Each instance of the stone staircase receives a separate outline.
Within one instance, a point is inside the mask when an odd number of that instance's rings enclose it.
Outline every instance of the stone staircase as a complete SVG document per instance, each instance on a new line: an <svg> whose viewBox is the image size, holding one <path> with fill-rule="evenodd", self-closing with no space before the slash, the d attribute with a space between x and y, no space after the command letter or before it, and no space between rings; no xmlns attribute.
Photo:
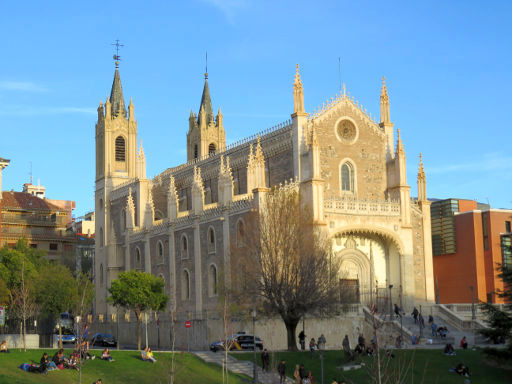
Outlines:
<svg viewBox="0 0 512 384"><path fill-rule="evenodd" d="M251 378L251 383L253 376L253 363L248 361L240 360L228 355L228 368L231 372L245 375ZM203 352L192 352L197 356L206 362L220 365L222 368L225 354L221 352L201 351ZM258 382L264 384L279 384L279 377L276 371L267 372L263 372L259 365L257 368ZM293 384L293 381L288 376L287 383ZM257 358L261 357L259 352Z"/></svg>

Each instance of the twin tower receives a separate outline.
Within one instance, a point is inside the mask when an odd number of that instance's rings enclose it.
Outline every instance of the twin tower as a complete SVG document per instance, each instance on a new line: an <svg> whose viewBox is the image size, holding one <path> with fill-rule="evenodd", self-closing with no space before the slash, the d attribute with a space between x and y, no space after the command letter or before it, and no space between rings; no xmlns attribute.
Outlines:
<svg viewBox="0 0 512 384"><path fill-rule="evenodd" d="M119 63L117 62L110 96L106 101L104 106L101 101L98 110L98 121L96 125L96 182L104 178L145 178L145 158L141 143L137 152L137 123L134 116L134 106L131 98L127 111L125 104L119 71ZM223 126L223 118L220 107L216 116L214 116L208 82L208 73L206 73L204 86L198 114L191 111L189 119L189 130L187 134L187 162L196 159L201 159L213 153L224 150L226 146L225 132Z"/></svg>

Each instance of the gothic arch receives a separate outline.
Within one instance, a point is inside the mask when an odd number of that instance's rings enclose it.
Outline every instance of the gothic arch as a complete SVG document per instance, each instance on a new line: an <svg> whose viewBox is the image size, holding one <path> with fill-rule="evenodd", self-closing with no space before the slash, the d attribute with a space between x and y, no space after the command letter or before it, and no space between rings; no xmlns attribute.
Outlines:
<svg viewBox="0 0 512 384"><path fill-rule="evenodd" d="M208 291L209 297L212 297L217 296L218 273L217 270L218 272L217 266L213 263L209 265L208 272Z"/></svg>
<svg viewBox="0 0 512 384"><path fill-rule="evenodd" d="M188 259L189 255L189 246L187 234L183 233L180 238L180 250L181 258L184 259Z"/></svg>
<svg viewBox="0 0 512 384"><path fill-rule="evenodd" d="M181 289L181 294L182 300L189 300L191 296L190 293L190 272L186 268L182 270Z"/></svg>
<svg viewBox="0 0 512 384"><path fill-rule="evenodd" d="M115 161L118 162L125 162L126 160L126 138L122 135L118 135L115 140Z"/></svg>
<svg viewBox="0 0 512 384"><path fill-rule="evenodd" d="M339 180L339 189L341 194L347 194L347 193L357 195L357 168L355 162L349 158L345 158L340 161L338 174Z"/></svg>
<svg viewBox="0 0 512 384"><path fill-rule="evenodd" d="M163 242L160 240L158 240L156 249L157 251L157 256L158 264L163 264L165 263L165 259L164 255L165 255Z"/></svg>
<svg viewBox="0 0 512 384"><path fill-rule="evenodd" d="M208 253L215 253L216 251L216 237L215 230L212 225L208 227L207 236L207 247Z"/></svg>
<svg viewBox="0 0 512 384"><path fill-rule="evenodd" d="M388 229L383 227L362 225L352 225L345 227L336 229L331 236L352 234L356 235L360 234L369 235L377 235L393 243L397 248L400 255L404 255L404 250L405 248L403 243L399 236L392 231Z"/></svg>

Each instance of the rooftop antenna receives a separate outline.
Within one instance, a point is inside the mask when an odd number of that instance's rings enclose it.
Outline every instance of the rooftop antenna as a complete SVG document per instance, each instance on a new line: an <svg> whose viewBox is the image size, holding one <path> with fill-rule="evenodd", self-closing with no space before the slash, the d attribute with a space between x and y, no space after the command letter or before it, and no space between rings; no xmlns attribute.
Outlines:
<svg viewBox="0 0 512 384"><path fill-rule="evenodd" d="M339 77L339 90L341 93L342 88L341 77L341 57L338 58L339 63L338 67Z"/></svg>
<svg viewBox="0 0 512 384"><path fill-rule="evenodd" d="M208 79L208 68L207 70L208 63L208 59L207 50L206 53L205 68L205 79Z"/></svg>
<svg viewBox="0 0 512 384"><path fill-rule="evenodd" d="M30 174L29 172L30 178L30 183L32 186L33 180L32 164L32 161L30 161Z"/></svg>
<svg viewBox="0 0 512 384"><path fill-rule="evenodd" d="M116 68L119 68L119 61L121 60L121 56L119 55L119 51L120 47L124 47L124 45L119 43L119 40L117 39L114 41L116 42L110 45L115 46L116 53L113 56L116 66Z"/></svg>

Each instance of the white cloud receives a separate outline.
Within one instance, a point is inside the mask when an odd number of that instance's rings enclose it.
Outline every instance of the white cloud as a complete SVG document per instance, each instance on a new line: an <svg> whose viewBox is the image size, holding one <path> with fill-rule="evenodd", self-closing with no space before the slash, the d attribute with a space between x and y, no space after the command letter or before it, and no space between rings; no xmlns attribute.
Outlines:
<svg viewBox="0 0 512 384"><path fill-rule="evenodd" d="M471 171L472 172L489 172L503 170L509 171L512 167L512 158L510 155L506 156L501 153L490 153L482 155L484 156L479 159L472 159L471 161L449 164L437 167L426 167L426 172L433 174L441 174L463 172Z"/></svg>
<svg viewBox="0 0 512 384"><path fill-rule="evenodd" d="M21 106L8 106L4 105L0 107L0 115L9 116L24 116L47 115L74 114L82 114L93 115L97 113L94 108L78 107L43 107Z"/></svg>
<svg viewBox="0 0 512 384"><path fill-rule="evenodd" d="M7 91L33 92L35 93L48 92L48 89L32 82L16 81L0 81L0 90Z"/></svg>
<svg viewBox="0 0 512 384"><path fill-rule="evenodd" d="M224 15L229 22L233 23L236 12L245 7L249 4L249 0L202 0L203 2L208 4L220 10Z"/></svg>

